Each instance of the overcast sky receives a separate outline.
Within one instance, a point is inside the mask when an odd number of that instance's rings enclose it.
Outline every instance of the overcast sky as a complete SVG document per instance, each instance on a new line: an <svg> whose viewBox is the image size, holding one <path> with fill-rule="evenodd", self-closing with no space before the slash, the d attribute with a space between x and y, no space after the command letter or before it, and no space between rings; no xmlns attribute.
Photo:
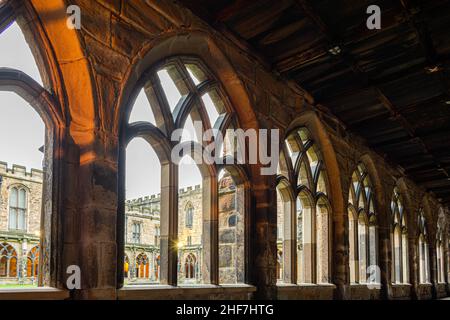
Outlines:
<svg viewBox="0 0 450 320"><path fill-rule="evenodd" d="M0 161L6 162L10 165L13 163L23 165L28 168L42 168L43 154L38 150L44 143L44 125L40 117L29 104L20 97L14 93L6 92L0 92L0 108L1 112L0 121ZM38 82L42 84L40 75L31 52L27 44L19 27L14 23L0 35L0 67L8 67L18 69L26 73Z"/></svg>
<svg viewBox="0 0 450 320"><path fill-rule="evenodd" d="M44 125L40 117L28 103L14 93L6 92L0 92L0 106L1 110L0 123L0 161L18 164L31 168L42 168L43 154L38 150L44 143ZM149 145L142 139L135 139L129 145L127 151L127 166L126 195L127 199L160 193L160 165L157 155ZM31 52L18 25L14 23L0 35L0 67L8 67L18 69L24 72L41 84L43 83ZM182 188L199 184L202 180L197 166L185 158L180 166L179 183ZM130 122L137 121L146 121L155 124L154 117L143 90L137 99L131 115ZM158 73L166 93L172 110L181 96L166 72L162 71ZM184 141L192 139L196 140L192 122L189 118L185 127ZM209 115L214 112L210 101L206 101Z"/></svg>

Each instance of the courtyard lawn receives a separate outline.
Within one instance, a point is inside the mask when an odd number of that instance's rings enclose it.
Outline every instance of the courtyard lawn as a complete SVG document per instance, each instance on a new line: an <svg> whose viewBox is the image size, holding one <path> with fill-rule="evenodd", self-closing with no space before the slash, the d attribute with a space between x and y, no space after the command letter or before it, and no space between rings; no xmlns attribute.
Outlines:
<svg viewBox="0 0 450 320"><path fill-rule="evenodd" d="M28 284L24 285L10 284L0 284L0 289L20 289L35 288L38 286L36 285Z"/></svg>

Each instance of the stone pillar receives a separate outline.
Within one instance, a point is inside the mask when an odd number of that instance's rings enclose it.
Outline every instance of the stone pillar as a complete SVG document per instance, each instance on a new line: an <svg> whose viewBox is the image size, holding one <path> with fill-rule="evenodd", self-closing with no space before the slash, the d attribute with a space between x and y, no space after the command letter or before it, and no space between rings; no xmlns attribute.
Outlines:
<svg viewBox="0 0 450 320"><path fill-rule="evenodd" d="M26 277L26 265L27 245L27 240L25 239L21 239L18 244L18 250L17 255L18 253L17 260L17 271L18 283L23 285Z"/></svg>
<svg viewBox="0 0 450 320"><path fill-rule="evenodd" d="M277 275L276 277L277 245L277 234L276 230L277 226L277 207L276 184L275 177L268 177L267 182L254 182L252 192L251 212L252 212L251 218L252 228L250 233L255 235L250 241L250 246L252 251L251 258L249 262L250 278L251 283L257 286L256 299L276 299L276 289Z"/></svg>
<svg viewBox="0 0 450 320"><path fill-rule="evenodd" d="M390 201L383 201L384 206L379 208L377 213L378 217L378 241L377 247L379 258L378 262L381 274L380 283L381 281L381 290L380 294L382 299L389 299L392 297L391 274L392 267L391 264L392 263L391 258L391 241L389 219L390 214L391 214L389 206ZM385 195L383 192L382 196L386 199ZM382 192L387 189L383 188L385 190L379 190Z"/></svg>
<svg viewBox="0 0 450 320"><path fill-rule="evenodd" d="M161 191L160 214L160 283L176 286L178 282L177 273L178 248L177 244L178 232L178 182L177 167L173 164L167 163L161 165Z"/></svg>
<svg viewBox="0 0 450 320"><path fill-rule="evenodd" d="M136 272L136 253L134 249L133 248L131 252L133 256L129 257L130 263L130 278L134 280L137 277Z"/></svg>
<svg viewBox="0 0 450 320"><path fill-rule="evenodd" d="M409 232L408 234L409 264L409 269L410 277L409 281L411 285L411 299L416 300L418 299L418 295L419 277L419 272L418 245L416 231L415 229L408 228ZM415 218L410 220L416 220Z"/></svg>
<svg viewBox="0 0 450 320"><path fill-rule="evenodd" d="M218 246L219 242L218 231L219 224L218 223L218 183L217 178L213 176L203 177L202 198L203 221L202 240L203 249L201 252L201 272L203 283L219 284L219 253Z"/></svg>
<svg viewBox="0 0 450 320"><path fill-rule="evenodd" d="M448 231L444 231L444 242L443 246L444 250L444 277L446 284L446 288L447 296L450 296L450 253L449 242ZM450 212L446 208L445 212L448 218L447 227L448 228L450 228Z"/></svg>
<svg viewBox="0 0 450 320"><path fill-rule="evenodd" d="M332 223L333 231L333 250L331 255L333 278L332 276L333 282L336 286L335 299L342 300L347 300L350 296L350 278L349 255L348 211L341 208L334 207ZM332 205L333 203L333 199L331 199ZM359 270L355 270L356 274Z"/></svg>
<svg viewBox="0 0 450 320"><path fill-rule="evenodd" d="M429 261L429 265L430 273L429 277L432 284L432 299L437 299L438 293L438 286L437 265L437 257L435 237L433 233L433 237L430 237L429 242L429 253L428 255L430 260Z"/></svg>
<svg viewBox="0 0 450 320"><path fill-rule="evenodd" d="M117 156L118 138L105 132L99 131L93 132L78 132L77 141L86 141L83 145L77 144L70 147L74 152L73 163L68 163L66 170L70 171L66 176L72 179L66 179L66 199L64 211L66 215L64 223L67 232L64 233L64 246L65 262L62 267L66 278L65 270L70 265L76 265L80 267L81 273L81 289L74 292L73 299L116 299L117 275L117 256L116 227L118 206L117 187Z"/></svg>

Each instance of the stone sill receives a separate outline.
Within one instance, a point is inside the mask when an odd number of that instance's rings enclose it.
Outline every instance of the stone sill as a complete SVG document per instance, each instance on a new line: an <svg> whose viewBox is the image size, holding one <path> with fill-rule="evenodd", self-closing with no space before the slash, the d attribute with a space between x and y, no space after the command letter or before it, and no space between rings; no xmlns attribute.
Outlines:
<svg viewBox="0 0 450 320"><path fill-rule="evenodd" d="M69 291L46 287L36 287L38 288L16 289L0 289L0 300L64 300L70 297Z"/></svg>
<svg viewBox="0 0 450 320"><path fill-rule="evenodd" d="M366 288L372 290L381 290L381 285L380 283L376 283L370 284L369 283L363 284L356 283L352 283L351 282L350 287L357 288Z"/></svg>
<svg viewBox="0 0 450 320"><path fill-rule="evenodd" d="M187 285L181 286L159 285L138 285L126 286L119 290L117 294L119 300L136 299L150 299L170 297L178 296L180 297L193 295L197 296L202 295L233 294L250 294L256 291L256 287L245 284L235 284L231 285L193 285L191 286Z"/></svg>
<svg viewBox="0 0 450 320"><path fill-rule="evenodd" d="M412 284L406 283L392 283L391 286L394 287L398 288L405 287L412 287Z"/></svg>
<svg viewBox="0 0 450 320"><path fill-rule="evenodd" d="M293 290L305 288L321 288L334 289L337 287L333 284L312 284L308 283L302 284L280 283L278 283L277 286L278 289L285 290Z"/></svg>

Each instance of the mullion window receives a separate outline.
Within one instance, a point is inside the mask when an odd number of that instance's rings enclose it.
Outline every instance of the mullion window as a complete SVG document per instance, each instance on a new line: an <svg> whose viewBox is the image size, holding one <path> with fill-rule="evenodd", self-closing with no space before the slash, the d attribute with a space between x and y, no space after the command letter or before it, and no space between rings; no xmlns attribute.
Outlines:
<svg viewBox="0 0 450 320"><path fill-rule="evenodd" d="M20 189L13 187L10 192L9 211L9 228L12 230L26 230L26 226L25 224L26 218L27 204L26 206L27 196L25 189Z"/></svg>
<svg viewBox="0 0 450 320"><path fill-rule="evenodd" d="M186 129L185 123L189 118L193 121L202 121L202 132L196 133L199 140L204 146L209 145L211 141L203 141L202 137L205 131L213 126L204 102L202 100L203 95L215 89L213 103L219 114L217 125L225 131L225 121L231 122L230 118L233 114L229 102L220 86L214 78L199 61L183 57L167 59L146 72L139 83L144 85L155 118L158 134L150 130L144 132L138 130L136 124L128 125L129 118L123 128L125 130L123 136L126 141L131 141L135 138L141 137L148 141L160 158L161 168L162 176L161 187L161 218L160 229L161 239L168 239L161 242L160 253L167 258L162 258L160 284L178 285L176 265L180 263L178 253L185 244L185 239L178 239L178 220L183 219L177 205L180 172L177 165L170 160L170 150L178 141L171 141L172 133L178 129ZM203 248L204 252L199 254L195 265L198 270L196 274L197 280L206 283L218 283L219 264L217 236L218 227L207 227L216 225L209 222L218 218L218 199L210 194L216 192L217 178L214 174L214 165L204 164L204 168L200 170L203 176L202 213L198 213L204 226L201 227ZM192 228L197 226L197 217L193 222L194 207L189 209L188 219L183 227ZM195 73L200 77L194 81L186 66L197 65L203 73ZM138 240L137 226L133 227L132 234L133 242ZM175 103L175 96L170 94L170 90L174 90L173 83L177 89L177 97L179 103ZM160 236L155 234L155 244ZM165 83L170 80L170 86Z"/></svg>

